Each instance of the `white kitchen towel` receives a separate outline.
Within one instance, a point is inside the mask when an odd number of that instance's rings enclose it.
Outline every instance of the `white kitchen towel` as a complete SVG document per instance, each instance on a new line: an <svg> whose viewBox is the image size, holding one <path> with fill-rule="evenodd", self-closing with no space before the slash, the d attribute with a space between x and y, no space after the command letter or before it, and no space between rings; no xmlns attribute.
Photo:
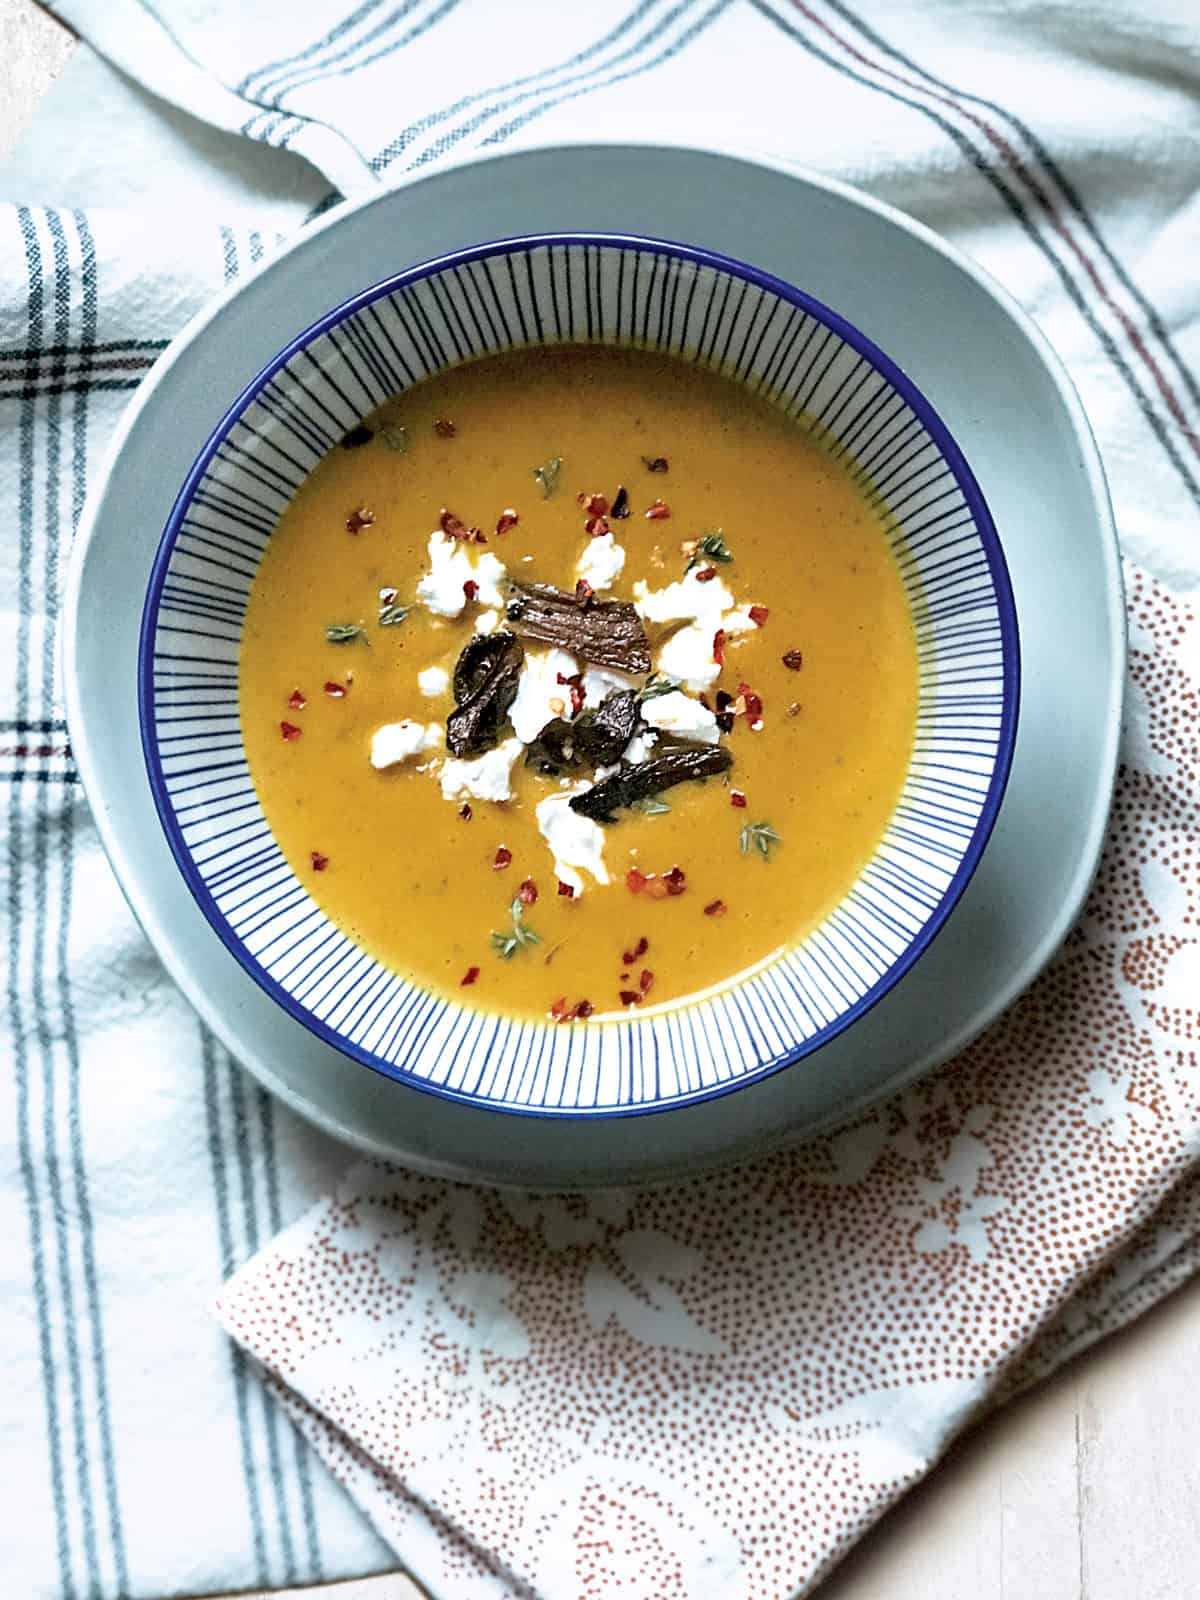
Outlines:
<svg viewBox="0 0 1200 1600"><path fill-rule="evenodd" d="M0 1439L5 1479L33 1486L0 1535L14 1593L100 1597L245 1586L364 1570L384 1559L268 1406L241 1347L262 1359L282 1400L394 1549L442 1595L655 1593L754 1597L800 1593L925 1468L971 1415L1141 1310L1195 1269L1200 1226L1197 1030L1197 580L1200 575L1200 288L1191 269L1200 239L1200 21L1193 6L910 4L863 14L829 0L599 0L587 7L425 0L284 6L76 0L57 8L118 70L82 58L39 118L40 144L9 169L0 231L0 501L10 510L0 589L12 649L0 735L10 792L4 865L11 1073L2 1089L0 1315L13 1373ZM1099 435L1127 557L1134 645L1126 758L1105 864L1085 919L1042 984L958 1064L838 1137L728 1176L647 1195L536 1202L356 1167L272 1250L265 1239L334 1184L338 1154L256 1093L202 1036L134 929L103 864L71 771L52 668L61 563L106 432L152 355L204 298L338 188L351 194L493 143L617 135L754 147L863 184L967 247L1031 310L1069 364ZM205 1286L259 1250L221 1299L233 1354L200 1319ZM338 1297L343 1251L379 1300ZM126 114L154 132L143 157L120 129ZM84 78L112 115L71 91Z"/></svg>

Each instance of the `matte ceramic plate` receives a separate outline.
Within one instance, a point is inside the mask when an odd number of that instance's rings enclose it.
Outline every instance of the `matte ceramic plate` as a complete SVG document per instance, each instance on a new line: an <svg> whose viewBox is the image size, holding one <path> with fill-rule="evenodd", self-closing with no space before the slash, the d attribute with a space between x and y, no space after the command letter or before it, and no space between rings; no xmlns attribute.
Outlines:
<svg viewBox="0 0 1200 1600"><path fill-rule="evenodd" d="M160 817L184 879L217 934L248 973L296 1020L353 1059L403 1083L462 1102L531 1115L586 1117L645 1114L732 1092L817 1050L885 995L937 935L978 863L995 820L1010 764L1017 714L1017 638L1012 596L1000 544L967 462L924 398L886 356L833 311L791 286L721 255L643 238L559 235L495 242L420 265L374 286L300 332L233 405L202 452L175 504L151 576L142 633L139 704L147 765ZM878 846L840 902L802 939L745 975L688 1000L574 1025L506 1018L430 991L366 951L328 917L281 851L253 786L237 712L239 661L247 598L281 512L321 457L391 396L472 356L573 342L657 349L724 375L817 429L883 511L915 632L920 684L913 749L902 792ZM731 651L754 619L730 611ZM789 873L786 852L773 870Z"/></svg>
<svg viewBox="0 0 1200 1600"><path fill-rule="evenodd" d="M1115 765L1124 665L1124 613L1115 540L1099 460L1075 393L1032 325L978 270L908 219L832 183L758 161L686 149L603 146L524 151L441 170L331 216L205 314L172 346L131 406L77 541L68 606L66 681L72 743L107 848L131 903L174 978L225 1043L269 1087L336 1136L430 1172L539 1186L616 1184L698 1170L819 1130L892 1090L961 1047L1032 979L1076 917L1099 854ZM1025 693L1009 788L990 844L966 893L921 962L855 1026L799 1063L732 1096L651 1116L561 1125L455 1104L364 1071L285 1014L232 959L184 888L158 824L137 741L136 670L141 598L176 490L232 397L296 331L374 280L487 236L594 229L670 236L749 260L831 303L888 352L931 401L970 459L1005 544L1021 630ZM228 391L214 396L211 373L227 374ZM105 614L103 637L81 618ZM1071 595L1061 593L1060 572L1070 564Z"/></svg>

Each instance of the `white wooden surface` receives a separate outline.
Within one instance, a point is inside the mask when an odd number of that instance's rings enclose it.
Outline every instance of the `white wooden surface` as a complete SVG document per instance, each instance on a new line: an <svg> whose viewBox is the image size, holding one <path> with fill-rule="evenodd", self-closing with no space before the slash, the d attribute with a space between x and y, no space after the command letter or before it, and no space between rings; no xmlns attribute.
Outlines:
<svg viewBox="0 0 1200 1600"><path fill-rule="evenodd" d="M1200 1600L1200 1287L1199 1281L976 1430L852 1553L821 1589L822 1600ZM0 154L12 146L38 100L69 57L74 42L30 0L0 0ZM420 1600L421 1591L399 1573L303 1591L312 1600Z"/></svg>

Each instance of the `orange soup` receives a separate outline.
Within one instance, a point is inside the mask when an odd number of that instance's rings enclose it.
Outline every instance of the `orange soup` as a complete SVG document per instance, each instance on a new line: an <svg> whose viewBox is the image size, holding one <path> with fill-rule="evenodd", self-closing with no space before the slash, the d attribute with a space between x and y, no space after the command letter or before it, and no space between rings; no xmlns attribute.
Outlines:
<svg viewBox="0 0 1200 1600"><path fill-rule="evenodd" d="M905 781L917 709L917 657L911 614L882 518L819 438L737 384L673 358L630 350L571 347L486 357L420 384L377 412L320 462L280 519L252 586L240 659L240 706L245 746L262 807L289 862L329 917L379 960L423 985L487 1010L572 1021L638 1012L722 985L798 940L842 898L878 843Z"/></svg>

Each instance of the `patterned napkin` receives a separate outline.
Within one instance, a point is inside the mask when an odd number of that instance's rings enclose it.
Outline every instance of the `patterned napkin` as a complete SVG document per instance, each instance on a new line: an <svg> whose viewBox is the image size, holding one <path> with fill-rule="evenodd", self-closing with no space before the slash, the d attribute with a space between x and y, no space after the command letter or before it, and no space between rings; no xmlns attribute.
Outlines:
<svg viewBox="0 0 1200 1600"><path fill-rule="evenodd" d="M113 65L82 51L3 180L0 234L0 499L8 513L0 580L10 657L0 712L8 828L0 875L8 936L7 1073L0 1102L0 1311L13 1400L0 1431L0 1472L32 1487L0 1543L14 1594L111 1600L329 1578L401 1560L442 1597L646 1594L753 1600L803 1593L975 1415L1138 1313L1200 1265L1197 874L1200 657L1200 290L1197 286L1200 20L1163 0L1119 16L1105 5L910 4L875 27L836 0L525 0L519 11L475 0L233 5L226 0L68 0L57 8ZM100 854L70 764L53 666L62 571L72 529L123 399L194 308L328 199L496 142L614 135L745 145L805 161L901 204L972 252L1033 312L1068 363L1100 438L1126 555L1133 651L1125 754L1104 862L1085 917L1039 985L957 1063L837 1135L734 1173L638 1194L542 1199L427 1181L347 1159L248 1086L191 1019L131 923ZM297 1440L309 1439L383 1538L367 1532ZM249 1258L218 1301L232 1346L201 1315L210 1286Z"/></svg>

